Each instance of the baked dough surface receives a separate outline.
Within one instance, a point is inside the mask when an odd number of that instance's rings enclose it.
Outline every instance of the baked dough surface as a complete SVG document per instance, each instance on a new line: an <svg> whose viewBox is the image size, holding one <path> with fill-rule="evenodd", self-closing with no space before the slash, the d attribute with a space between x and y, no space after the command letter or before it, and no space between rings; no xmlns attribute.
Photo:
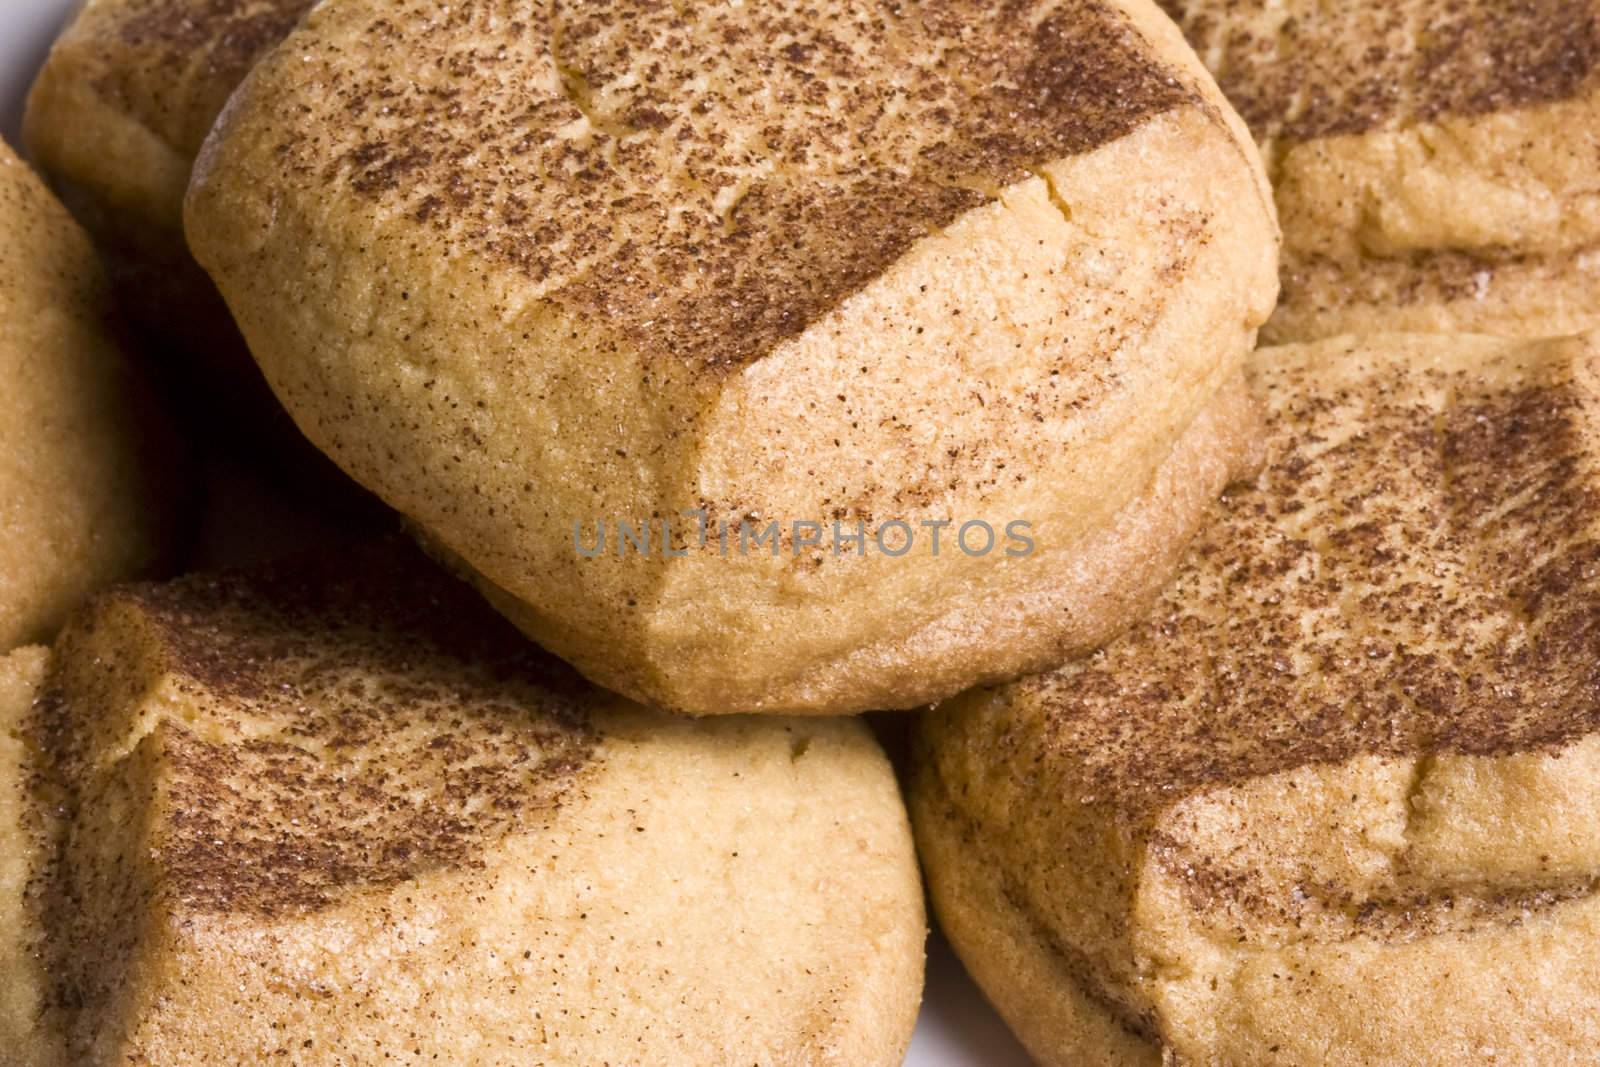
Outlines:
<svg viewBox="0 0 1600 1067"><path fill-rule="evenodd" d="M39 932L33 912L26 904L29 881L41 867L48 853L51 829L40 806L34 802L31 758L26 743L27 723L47 669L49 650L31 645L0 656L0 928L8 932L0 941L0 972L7 979L0 986L0 1032L6 1039L0 1062L21 1067L63 1067L61 1033L41 1017L47 989L44 962L32 951Z"/></svg>
<svg viewBox="0 0 1600 1067"><path fill-rule="evenodd" d="M29 93L23 131L27 152L93 239L104 259L121 312L139 332L143 351L184 421L303 496L315 496L313 506L358 516L362 498L302 436L270 392L216 288L190 255L182 230L182 202L196 154L231 93L259 57L284 37L308 7L311 0L87 0L59 35Z"/></svg>
<svg viewBox="0 0 1600 1067"><path fill-rule="evenodd" d="M1269 407L1268 462L1258 481L1228 492L1149 618L1101 650L1049 674L963 696L929 715L921 738L911 806L934 902L948 933L988 993L1041 1062L1427 1064L1481 1061L1534 1065L1579 1062L1600 1043L1597 872L1600 861L1600 720L1594 698L1600 505L1600 338L1521 343L1467 336L1390 335L1260 350L1249 368Z"/></svg>
<svg viewBox="0 0 1600 1067"><path fill-rule="evenodd" d="M1469 330L1534 337L1573 333L1600 323L1600 209L1590 187L1600 152L1600 14L1593 0L1533 0L1512 4L1483 0L1414 0L1379 4L1252 0L1163 0L1262 144L1284 232L1281 305L1262 335L1269 342L1303 341L1342 333Z"/></svg>
<svg viewBox="0 0 1600 1067"><path fill-rule="evenodd" d="M127 363L112 333L107 285L90 242L32 171L5 145L0 142L0 651L50 638L79 601L98 586L139 574L159 560L169 535L178 454Z"/></svg>
<svg viewBox="0 0 1600 1067"><path fill-rule="evenodd" d="M49 176L72 190L75 209L82 209L98 236L120 237L163 260L183 259L182 202L195 156L231 93L262 54L282 39L311 5L310 0L88 0L58 39L30 93L25 133L29 149Z"/></svg>
<svg viewBox="0 0 1600 1067"><path fill-rule="evenodd" d="M1273 300L1275 229L1262 175L1242 129L1171 24L1145 1L1041 3L658 5L620 1L570 8L527 0L436 4L338 0L320 5L249 77L203 152L187 207L189 241L228 299L270 382L309 437L480 578L523 629L597 680L630 696L684 711L842 712L925 703L984 679L1008 676L1124 622L1065 589L1075 568L1107 586L1117 579L1083 546L1152 486L1158 469L1235 371ZM796 550L727 556L697 543L685 557L576 553L572 528L676 519L688 510L719 524L902 522L1032 522L1040 549L1030 560L932 556L928 539L906 557ZM1181 546L1189 526L1158 506L1141 519L1152 555Z"/></svg>
<svg viewBox="0 0 1600 1067"><path fill-rule="evenodd" d="M0 872L0 914L22 914L0 937L0 959L39 960L33 1013L18 1008L26 980L0 1000L0 1063L49 1067L12 1051L63 1033L66 1064L216 1065L272 1062L454 1064L899 1064L920 1002L924 910L907 822L891 767L861 722L733 717L700 723L648 712L584 683L407 547L368 544L328 558L109 592L67 627L40 683L41 652L26 653L39 700L13 715L11 661L0 661L0 842L17 822L60 816L55 845L5 853Z"/></svg>

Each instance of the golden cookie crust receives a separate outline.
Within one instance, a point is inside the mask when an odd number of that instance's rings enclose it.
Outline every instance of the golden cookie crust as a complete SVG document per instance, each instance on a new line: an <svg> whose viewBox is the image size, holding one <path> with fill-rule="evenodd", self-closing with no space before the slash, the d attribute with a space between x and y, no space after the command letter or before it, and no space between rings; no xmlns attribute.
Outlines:
<svg viewBox="0 0 1600 1067"><path fill-rule="evenodd" d="M30 93L25 134L30 152L52 179L71 189L75 203L93 222L92 230L128 235L129 242L150 250L167 245L173 252L158 259L182 259L182 203L194 158L230 94L261 55L282 39L310 6L310 0L88 0L58 39Z"/></svg>
<svg viewBox="0 0 1600 1067"><path fill-rule="evenodd" d="M1589 186L1600 148L1600 24L1594 0L1535 0L1515 4L1429 0L1379 4L1268 3L1263 0L1163 0L1262 145L1284 232L1281 304L1262 334L1269 343L1302 341L1349 332L1470 330L1517 336L1551 336L1595 326L1600 294L1600 214Z"/></svg>
<svg viewBox="0 0 1600 1067"><path fill-rule="evenodd" d="M271 394L213 283L189 253L182 229L182 204L196 154L231 93L260 55L281 40L310 5L310 0L91 0L81 5L54 45L30 91L23 132L30 157L93 238L106 264L121 311L139 333L143 351L182 415L214 441L223 442L261 471L316 497L316 506L357 514L362 497L304 440Z"/></svg>
<svg viewBox="0 0 1600 1067"><path fill-rule="evenodd" d="M203 153L187 208L190 242L227 297L272 385L311 439L484 580L521 627L596 680L638 699L686 711L844 712L927 702L1038 662L1045 649L1121 623L1059 592L1098 561L1079 550L1139 495L1234 372L1272 300L1275 234L1261 173L1241 128L1170 23L1146 2L855 4L805 3L702 9L617 1L576 10L507 0L438 7L338 0L319 7L249 78ZM687 510L730 524L937 521L1033 522L1041 551L1022 563L918 549L905 558L795 550L724 558L708 544L677 558L577 554L573 526L676 518ZM1025 613L1057 598L1032 642L999 637L993 604ZM1187 528L1156 508L1146 524L1154 553L1182 540Z"/></svg>
<svg viewBox="0 0 1600 1067"><path fill-rule="evenodd" d="M100 597L58 641L29 712L8 719L18 750L0 747L0 834L15 787L26 818L62 817L22 880L0 867L0 906L27 917L0 939L0 951L42 962L32 1014L0 1011L0 1049L53 1037L70 1064L216 1065L265 1062L507 1064L899 1064L920 1002L924 911L908 825L889 763L861 722L738 717L699 722L652 713L589 686L407 547L383 543L252 571L120 589ZM0 663L0 712L8 708L4 663Z"/></svg>
<svg viewBox="0 0 1600 1067"><path fill-rule="evenodd" d="M38 935L37 924L26 902L29 881L41 867L50 846L50 827L32 796L31 760L26 741L26 729L35 698L44 680L50 653L42 646L27 646L0 656L0 921L8 934L0 940L0 971L7 979L0 987L0 1033L7 1038L0 1062L21 1067L64 1067L62 1034L48 1021L41 1020L48 982L42 961L32 950Z"/></svg>
<svg viewBox="0 0 1600 1067"><path fill-rule="evenodd" d="M1423 1064L1482 1060L1528 1065L1579 1062L1600 1040L1592 1005L1600 985L1596 957L1600 716L1594 698L1594 559L1600 548L1596 415L1600 410L1600 337L1533 343L1464 336L1388 335L1260 350L1249 367L1268 405L1268 463L1257 481L1229 491L1150 616L1097 653L1010 686L974 691L931 713L920 736L910 803L935 910L986 991L1041 1062Z"/></svg>
<svg viewBox="0 0 1600 1067"><path fill-rule="evenodd" d="M0 142L0 426L0 651L50 638L80 600L99 586L140 574L158 561L169 541L176 456L171 440L131 371L112 331L110 300L102 270L89 241L28 166Z"/></svg>

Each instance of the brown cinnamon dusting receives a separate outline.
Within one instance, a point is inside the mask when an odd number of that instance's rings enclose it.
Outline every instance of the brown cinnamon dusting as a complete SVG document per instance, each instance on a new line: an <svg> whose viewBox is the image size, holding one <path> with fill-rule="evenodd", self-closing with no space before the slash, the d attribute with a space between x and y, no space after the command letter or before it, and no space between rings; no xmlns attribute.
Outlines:
<svg viewBox="0 0 1600 1067"><path fill-rule="evenodd" d="M569 669L541 653L460 585L441 575L408 548L386 546L361 551L359 566L342 557L111 593L71 641L88 643L106 672L104 693L62 688L59 678L40 706L40 733L58 761L56 778L83 803L102 789L132 789L131 802L149 808L145 856L171 909L183 913L314 909L355 890L395 884L430 868L468 863L501 835L536 825L557 808L592 755L596 736L582 705L589 690ZM132 670L160 678L175 707L140 698L138 711L158 717L134 751L101 770L109 750L126 743L95 720L131 694L118 689ZM159 777L141 794L139 760L155 760ZM133 871L79 871L72 879L132 877Z"/></svg>
<svg viewBox="0 0 1600 1067"><path fill-rule="evenodd" d="M172 64L189 64L200 56L210 76L229 79L237 85L262 52L282 39L313 4L313 0L125 0L116 35L126 45L146 51Z"/></svg>
<svg viewBox="0 0 1600 1067"><path fill-rule="evenodd" d="M282 40L312 5L312 0L120 0L88 7L63 36L61 46L86 64L94 86L110 107L125 113L166 141L175 151L192 156L233 90L270 48Z"/></svg>
<svg viewBox="0 0 1600 1067"><path fill-rule="evenodd" d="M1047 163L1121 138L1156 113L1196 101L1193 91L1154 59L1149 46L1115 6L1102 0L837 4L806 0L733 6L621 0L582 4L473 0L447 6L411 2L363 13L357 4L329 4L294 38L276 75L306 88L299 96L310 111L281 150L283 160L433 230L455 255L484 256L523 275L541 295L616 329L644 349L707 367L739 366L798 333L884 270L912 244Z"/></svg>
<svg viewBox="0 0 1600 1067"><path fill-rule="evenodd" d="M1394 124L1484 114L1559 101L1577 96L1600 60L1600 27L1592 0L1526 0L1514 4L1489 0L1418 0L1412 3L1269 3L1265 0L1160 0L1217 76L1220 85L1258 137L1302 139L1357 133Z"/></svg>
<svg viewBox="0 0 1600 1067"><path fill-rule="evenodd" d="M1375 361L1372 379L1357 387L1327 387L1314 368L1271 372L1273 461L1258 484L1230 492L1150 619L1094 656L1004 690L1008 700L1039 706L1054 756L1071 760L1080 797L1135 812L1217 785L1364 754L1407 756L1436 752L1494 755L1562 745L1600 728L1600 507L1589 425L1595 399L1567 350L1547 365L1534 364L1514 388L1485 387L1475 375Z"/></svg>

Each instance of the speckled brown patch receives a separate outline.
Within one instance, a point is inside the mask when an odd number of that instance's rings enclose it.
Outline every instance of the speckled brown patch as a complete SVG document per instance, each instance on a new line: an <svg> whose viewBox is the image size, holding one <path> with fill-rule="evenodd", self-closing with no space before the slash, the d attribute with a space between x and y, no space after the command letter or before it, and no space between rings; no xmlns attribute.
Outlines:
<svg viewBox="0 0 1600 1067"><path fill-rule="evenodd" d="M1150 840L1152 860L1179 884L1196 913L1226 913L1234 923L1240 943L1288 930L1305 941L1355 936L1391 943L1450 933L1467 934L1536 916L1594 895L1600 888L1600 877L1568 876L1546 879L1546 884L1440 885L1401 876L1358 891L1346 883L1304 879L1295 882L1292 893L1277 892L1251 872L1159 831ZM1326 919L1338 917L1331 930Z"/></svg>
<svg viewBox="0 0 1600 1067"><path fill-rule="evenodd" d="M707 367L739 366L793 336L883 271L910 246L1042 165L1121 138L1157 113L1197 100L1113 4L1101 0L1040 0L825 3L802 0L735 6L620 0L579 4L529 0L476 0L445 6L413 2L393 5L330 3L295 38L274 75L302 86L306 114L280 149L284 161L444 236L453 255L483 256L532 280L542 295L609 324L646 350Z"/></svg>
<svg viewBox="0 0 1600 1067"><path fill-rule="evenodd" d="M1415 0L1409 3L1279 3L1266 0L1161 0L1218 78L1221 87L1258 136L1303 139L1360 132L1396 123L1482 114L1562 100L1577 95L1600 59L1600 29L1593 0Z"/></svg>
<svg viewBox="0 0 1600 1067"><path fill-rule="evenodd" d="M91 655L108 666L99 684L57 683L41 708L41 725L67 791L82 798L110 789L127 793L141 759L154 769L149 793L133 789L128 800L145 810L145 861L169 907L181 912L276 912L320 907L343 893L397 883L433 867L466 864L501 835L540 824L560 803L592 756L595 735L582 705L589 690L569 669L540 652L491 612L469 590L439 573L411 550L385 544L340 558L132 589L109 596L67 642L65 655ZM161 678L165 704L127 690L133 677ZM131 697L137 711L106 722L96 720ZM154 722L127 734L137 714L155 714ZM80 826L72 849L91 849ZM139 742L133 755L116 756L131 738ZM115 880L119 873L102 870L92 877ZM81 886L85 871L67 879Z"/></svg>
<svg viewBox="0 0 1600 1067"><path fill-rule="evenodd" d="M170 924L293 916L445 867L471 869L502 836L543 826L594 764L597 735L583 706L594 692L563 665L538 651L464 587L438 572L408 545L384 543L245 573L194 577L106 594L64 633L28 730L41 761L33 788L39 810L60 813L65 829L55 853L26 889L52 980L47 1007L71 1022L80 1044L110 1025L140 947Z"/></svg>
<svg viewBox="0 0 1600 1067"><path fill-rule="evenodd" d="M1093 656L1005 691L1044 710L1049 747L1077 768L1071 776L1082 797L1131 814L1202 790L1310 764L1340 762L1360 754L1411 756L1435 751L1489 755L1557 746L1600 728L1600 501L1591 430L1595 398L1566 351L1521 373L1514 387L1488 388L1475 375L1380 361L1360 387L1328 387L1313 370L1270 371L1272 462L1258 484L1230 492L1149 620ZM1347 358L1367 358L1353 345Z"/></svg>
<svg viewBox="0 0 1600 1067"><path fill-rule="evenodd" d="M1600 247L1593 246L1549 254L1530 253L1505 246L1488 246L1470 251L1438 249L1387 258L1362 258L1353 266L1330 257L1302 255L1284 264L1281 306L1300 313L1309 300L1296 301L1296 295L1315 291L1330 294L1323 299L1334 308L1387 305L1403 309L1450 305L1471 306L1472 302L1505 300L1498 292L1504 283L1548 286L1555 292L1577 275L1593 270L1586 262L1600 255ZM1326 304L1317 304L1318 310L1330 310ZM1485 326L1481 332L1498 332Z"/></svg>
<svg viewBox="0 0 1600 1067"><path fill-rule="evenodd" d="M283 39L312 5L312 0L117 0L92 6L72 26L62 40L94 74L93 85L110 104L145 125L181 153L193 154L231 92L266 51Z"/></svg>
<svg viewBox="0 0 1600 1067"><path fill-rule="evenodd" d="M235 84L242 79L262 51L281 40L312 5L313 0L121 0L121 17L116 25L116 37L121 43L172 63L186 65L200 60L212 76L231 79Z"/></svg>

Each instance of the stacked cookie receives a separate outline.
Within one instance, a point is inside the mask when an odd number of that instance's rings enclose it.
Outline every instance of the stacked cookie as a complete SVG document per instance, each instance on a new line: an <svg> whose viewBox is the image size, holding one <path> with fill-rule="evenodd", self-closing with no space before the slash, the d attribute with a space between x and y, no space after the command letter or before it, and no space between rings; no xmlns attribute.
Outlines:
<svg viewBox="0 0 1600 1067"><path fill-rule="evenodd" d="M239 1063L281 1056L308 1063L706 1062L885 1063L899 1058L920 988L923 901L894 776L866 728L852 719L670 719L593 688L521 637L468 590L394 543L365 549L358 568L342 555L108 593L74 620L49 654L25 649L0 662L10 745L5 753L8 912L7 1047L29 1050L17 1063Z"/></svg>
<svg viewBox="0 0 1600 1067"><path fill-rule="evenodd" d="M938 915L980 982L1042 1063L1435 1064L1470 1062L1567 1063L1600 1046L1592 1005L1598 984L1592 810L1597 798L1595 420L1600 408L1600 351L1592 337L1526 342L1471 336L1380 335L1261 350L1250 369L1269 406L1268 463L1258 480L1227 494L1152 613L1099 651L1047 673L947 702L922 724L911 796L919 845Z"/></svg>
<svg viewBox="0 0 1600 1067"><path fill-rule="evenodd" d="M170 548L174 508L180 489L179 454L120 347L108 284L88 238L24 162L0 142L0 368L6 383L0 398L0 621L0 651L50 637L79 600L99 585L136 576L158 565Z"/></svg>
<svg viewBox="0 0 1600 1067"><path fill-rule="evenodd" d="M1588 115L1600 31L1590 4L764 3L98 0L66 30L32 91L31 151L104 248L125 298L186 351L225 420L248 418L258 372L306 440L387 505L421 551L396 539L119 589L79 607L50 649L21 648L0 661L0 1062L894 1064L904 1055L921 988L922 882L961 957L1041 1061L1191 1064L1565 1062L1599 1050L1587 841L1591 663L1593 341L1495 339L1459 329L1538 337L1588 323ZM1 650L48 638L92 588L154 563L166 514L152 488L169 463L131 430L107 335L85 332L87 301L105 299L64 216L23 264L14 319L69 353L47 385L88 427L18 450L21 478L114 486L127 519L61 488L18 499L103 552L32 550L0 578L49 588ZM909 819L869 731L850 715L938 705L920 716Z"/></svg>
<svg viewBox="0 0 1600 1067"><path fill-rule="evenodd" d="M1324 4L1257 0L1164 0L1260 142L1284 230L1282 298L1262 337L1274 343L1305 341L1346 332L1475 330L1515 336L1544 336L1590 329L1600 288L1600 225L1589 180L1597 144L1593 114L1600 85L1595 7L1580 0L1531 0L1525 3Z"/></svg>
<svg viewBox="0 0 1600 1067"><path fill-rule="evenodd" d="M920 727L910 800L935 910L972 971L1036 1058L1047 1064L1549 1064L1586 1062L1600 1047L1593 1006L1600 984L1592 824L1599 703L1595 686L1596 419L1600 363L1594 335L1523 341L1454 332L1474 329L1534 339L1596 324L1587 180L1600 132L1594 105L1600 26L1591 3L1344 5L1169 3L1260 141L1284 228L1283 296L1263 336L1296 343L1255 352L1246 373L1268 412L1263 472L1224 495L1150 613L1094 653L1006 686L974 690L932 713Z"/></svg>

